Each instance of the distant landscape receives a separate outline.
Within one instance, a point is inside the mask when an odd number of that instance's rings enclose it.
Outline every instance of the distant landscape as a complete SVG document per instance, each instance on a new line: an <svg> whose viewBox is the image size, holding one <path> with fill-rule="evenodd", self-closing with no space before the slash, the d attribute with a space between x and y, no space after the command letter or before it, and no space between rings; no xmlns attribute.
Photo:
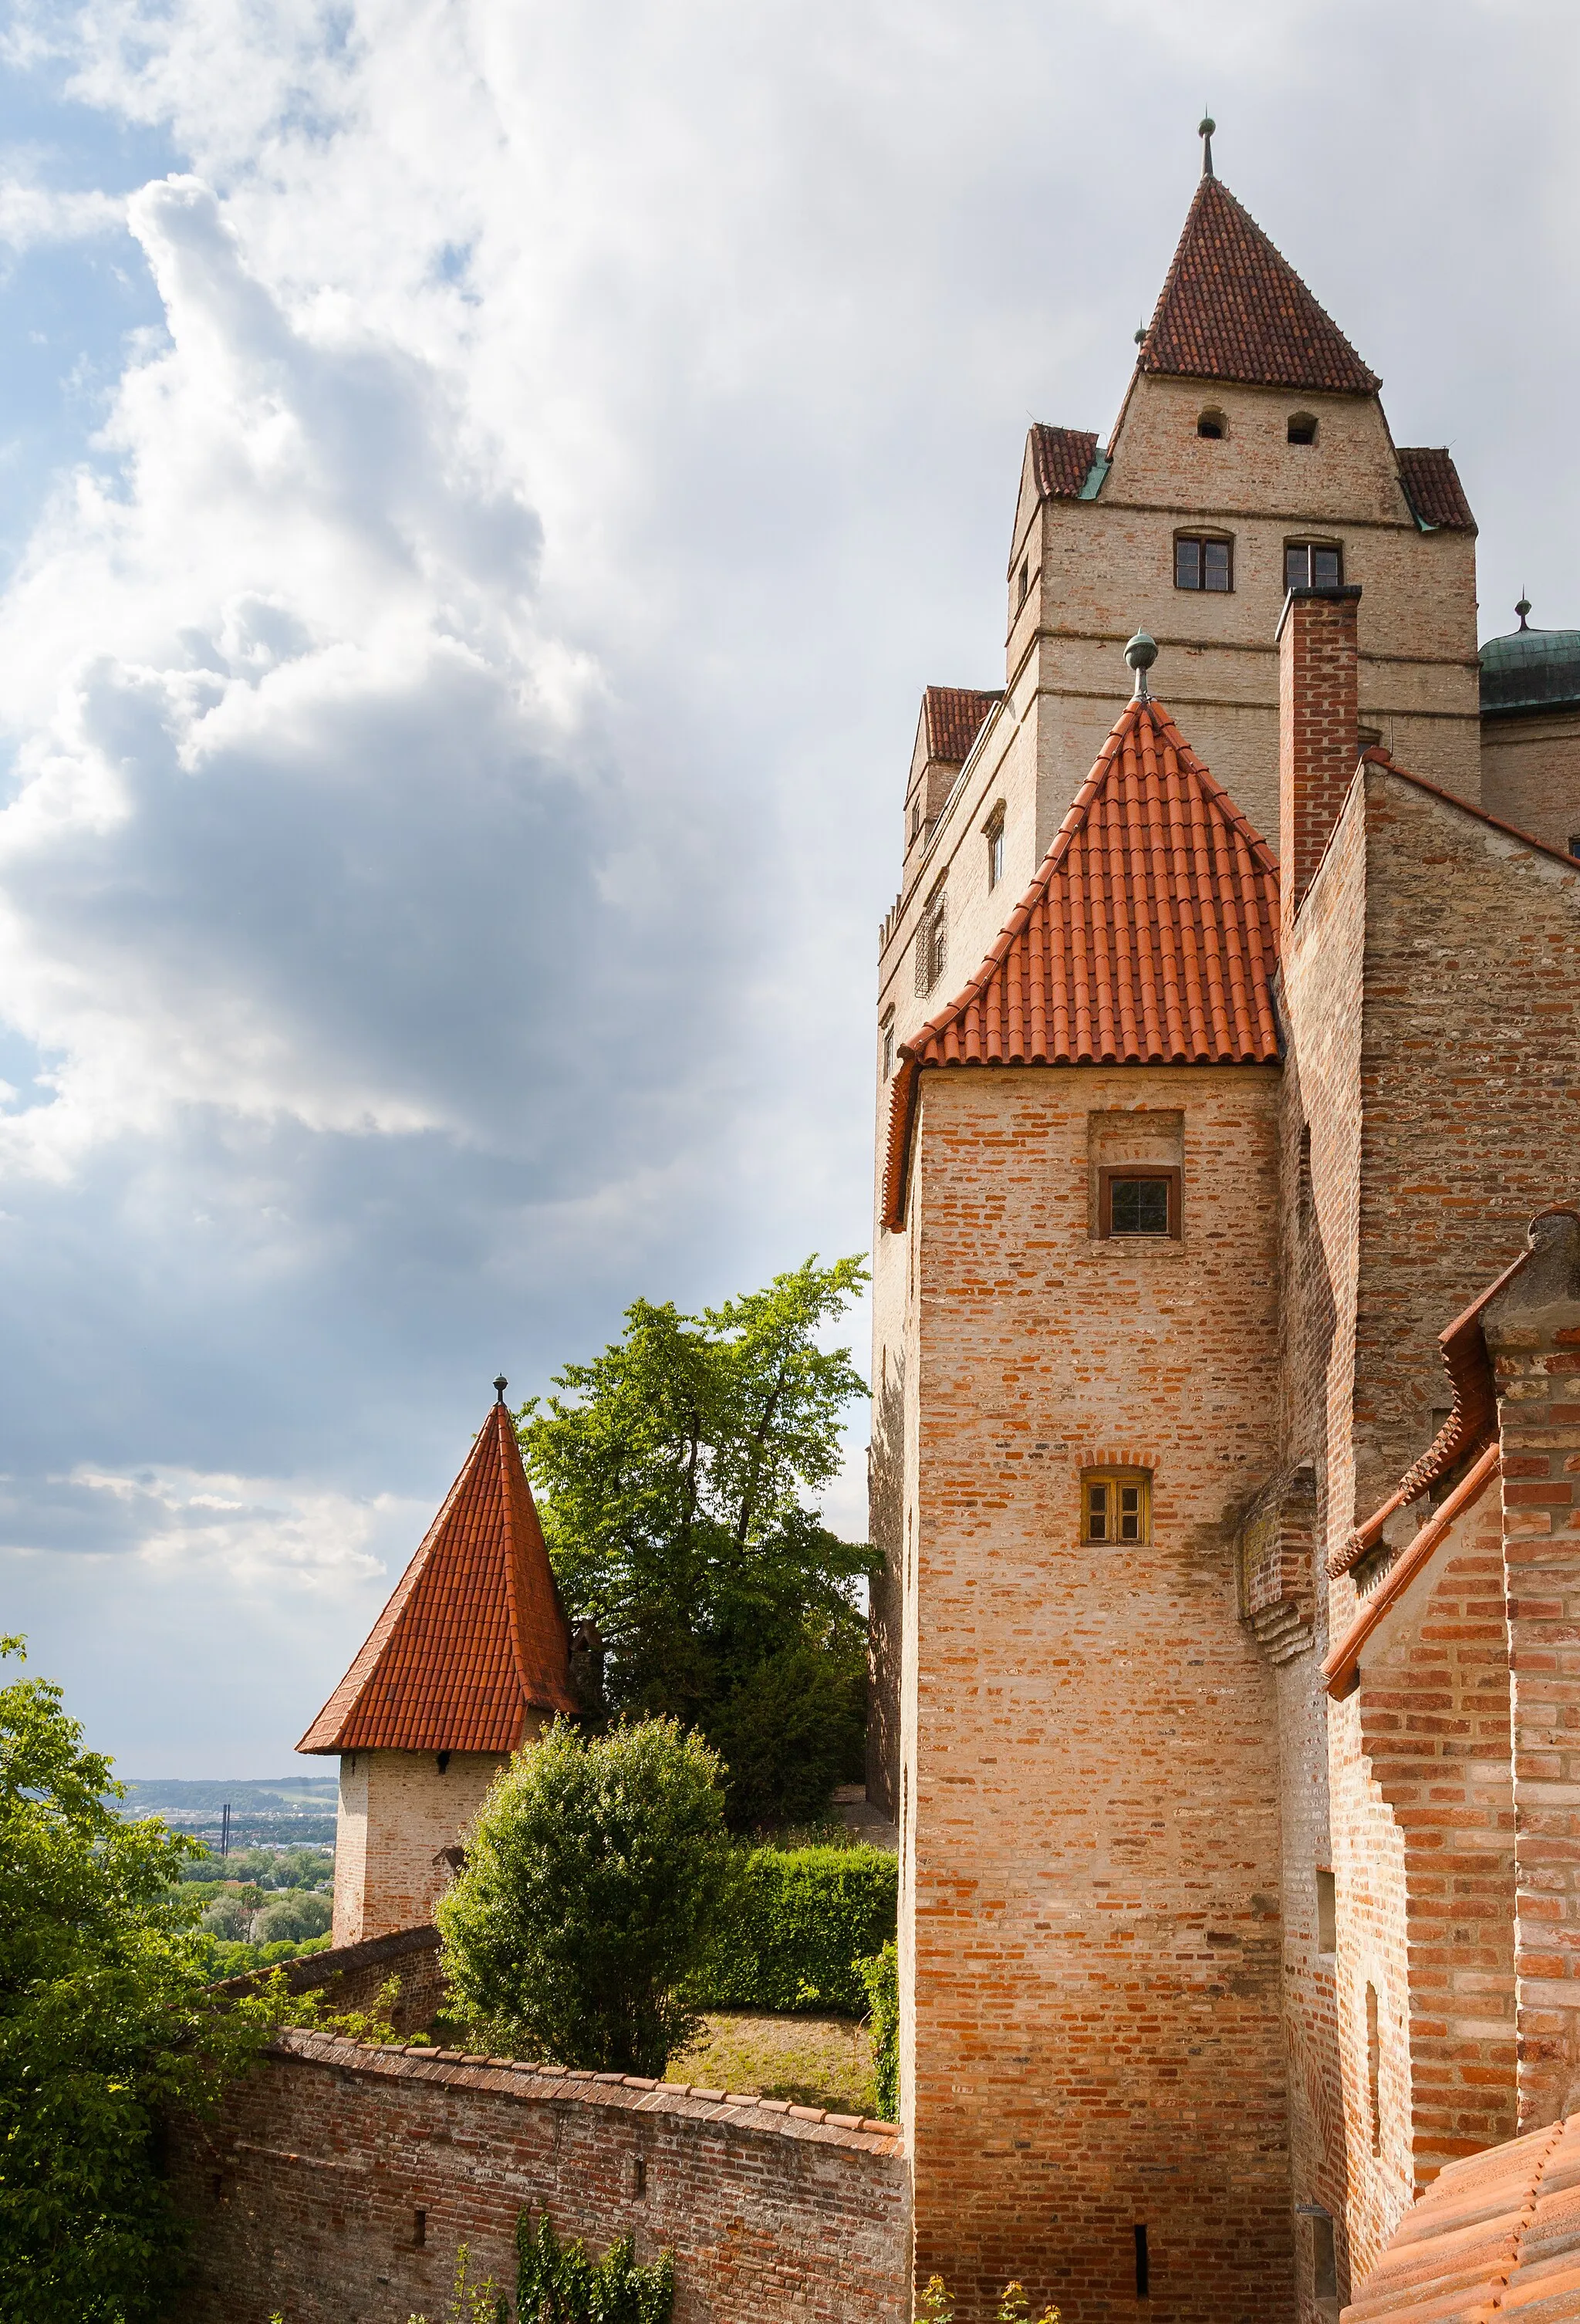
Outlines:
<svg viewBox="0 0 1580 2324"><path fill-rule="evenodd" d="M230 1806L230 1848L333 1846L338 1787L338 1777L293 1775L276 1780L124 1780L125 1794L119 1812L130 1820L158 1814L171 1829L188 1831L217 1848L225 1806Z"/></svg>

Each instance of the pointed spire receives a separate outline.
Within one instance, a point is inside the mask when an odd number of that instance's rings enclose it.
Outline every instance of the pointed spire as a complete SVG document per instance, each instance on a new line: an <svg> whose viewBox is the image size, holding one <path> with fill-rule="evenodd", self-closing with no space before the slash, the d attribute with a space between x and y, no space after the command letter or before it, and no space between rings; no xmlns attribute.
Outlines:
<svg viewBox="0 0 1580 2324"><path fill-rule="evenodd" d="M454 1486L347 1674L297 1748L306 1753L335 1753L360 1749L510 1753L527 1738L528 1712L574 1714L578 1707L569 1679L569 1636L510 1416L504 1405L502 1377L493 1404Z"/></svg>
<svg viewBox="0 0 1580 2324"><path fill-rule="evenodd" d="M1381 383L1255 221L1210 170L1210 117L1203 123L1204 170L1138 360L1144 372L1317 392L1373 394Z"/></svg>

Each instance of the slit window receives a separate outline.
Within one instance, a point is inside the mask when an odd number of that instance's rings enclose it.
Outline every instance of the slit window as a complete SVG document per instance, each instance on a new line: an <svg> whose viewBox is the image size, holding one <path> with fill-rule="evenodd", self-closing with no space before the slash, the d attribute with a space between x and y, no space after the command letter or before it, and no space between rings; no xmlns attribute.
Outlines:
<svg viewBox="0 0 1580 2324"><path fill-rule="evenodd" d="M1148 2249L1148 2232L1145 2225L1138 2223L1134 2227L1134 2250L1135 2295L1138 2300L1150 2298L1150 2260Z"/></svg>
<svg viewBox="0 0 1580 2324"><path fill-rule="evenodd" d="M1337 1911L1335 1874L1329 1869L1318 1868L1315 1875L1318 1953L1325 1955L1335 1954L1337 1942Z"/></svg>
<svg viewBox="0 0 1580 2324"><path fill-rule="evenodd" d="M885 1082L893 1074L896 1052L896 1036L894 1017L891 1010L882 1025L882 1073Z"/></svg>
<svg viewBox="0 0 1580 2324"><path fill-rule="evenodd" d="M1226 593L1233 588L1233 542L1227 538L1181 534L1175 539L1175 585L1178 589Z"/></svg>
<svg viewBox="0 0 1580 2324"><path fill-rule="evenodd" d="M1367 2082L1370 2145L1373 2157L1380 2157L1382 2151L1382 2130L1380 2116L1380 2026L1378 1994L1374 1986L1368 1983L1365 1989L1365 2027L1367 2055Z"/></svg>
<svg viewBox="0 0 1580 2324"><path fill-rule="evenodd" d="M1149 1540L1151 1508L1150 1480L1144 1471L1090 1471L1083 1480L1083 1539L1094 1543L1142 1544Z"/></svg>
<svg viewBox="0 0 1580 2324"><path fill-rule="evenodd" d="M985 833L988 858L988 882L990 890L997 886L1003 878L1005 857L1005 819L1001 811L988 824Z"/></svg>
<svg viewBox="0 0 1580 2324"><path fill-rule="evenodd" d="M1325 588L1343 586L1343 551L1338 544L1305 542L1285 544L1285 589Z"/></svg>
<svg viewBox="0 0 1580 2324"><path fill-rule="evenodd" d="M425 2208L415 2208L413 2214L413 2247L419 2248L426 2246L427 2213Z"/></svg>
<svg viewBox="0 0 1580 2324"><path fill-rule="evenodd" d="M1180 1238L1180 1171L1169 1167L1117 1166L1102 1170L1099 1186L1099 1234L1102 1239Z"/></svg>
<svg viewBox="0 0 1580 2324"><path fill-rule="evenodd" d="M1018 571L1017 585L1016 611L1024 606L1029 593L1029 560L1023 562Z"/></svg>
<svg viewBox="0 0 1580 2324"><path fill-rule="evenodd" d="M1327 2213L1313 2213L1311 2219L1313 2265L1312 2286L1313 2296L1318 2299L1337 2299L1337 2258L1333 2221Z"/></svg>

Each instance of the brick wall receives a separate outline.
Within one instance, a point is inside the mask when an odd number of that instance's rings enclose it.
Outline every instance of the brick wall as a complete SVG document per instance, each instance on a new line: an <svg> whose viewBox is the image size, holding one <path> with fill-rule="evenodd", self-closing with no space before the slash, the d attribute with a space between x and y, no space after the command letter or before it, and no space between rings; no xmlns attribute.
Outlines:
<svg viewBox="0 0 1580 2324"><path fill-rule="evenodd" d="M1482 725L1482 800L1488 811L1562 851L1567 849L1574 835L1580 833L1580 715L1572 710L1549 714L1537 712L1485 717Z"/></svg>
<svg viewBox="0 0 1580 2324"><path fill-rule="evenodd" d="M355 2045L329 2036L291 2033L229 2095L216 2117L173 2126L170 2169L193 2234L195 2271L179 2311L184 2324L265 2324L277 2310L292 2324L403 2324L416 2311L436 2321L446 2312L458 2243L467 2243L474 2273L513 2291L512 2236L519 2210L547 2206L561 2236L584 2236L593 2252L630 2233L641 2259L669 2246L676 2255L676 2324L740 2324L795 2316L813 2324L902 2324L906 2316L907 2195L904 2161L892 2126L617 2077L572 2076L543 2068Z"/></svg>
<svg viewBox="0 0 1580 2324"><path fill-rule="evenodd" d="M340 2013L364 2010L375 2002L392 1980L396 1987L391 2015L394 2030L408 2035L427 2032L439 2011L446 1995L438 1930L425 1924L346 1947L333 1948L217 1983L209 1990L219 1998L243 1996L280 1975L290 1994L317 1993L327 2009Z"/></svg>
<svg viewBox="0 0 1580 2324"><path fill-rule="evenodd" d="M942 2273L965 2320L991 2316L1011 2275L1074 2324L1134 2311L1136 2227L1146 2227L1153 2311L1188 2324L1287 2318L1292 2277L1280 1998L1279 1825L1271 1680L1238 1614L1237 1545L1242 1511L1276 1467L1275 1071L962 1069L926 1075L915 1165L905 1379L903 1946L903 2102L914 2175L917 2276ZM1183 1239L1141 1247L1093 1236L1090 1124L1130 1115L1144 1143L1163 1116L1183 1124ZM1153 1539L1144 1545L1082 1544L1080 1471L1112 1460L1153 1472Z"/></svg>
<svg viewBox="0 0 1580 2324"><path fill-rule="evenodd" d="M430 1922L436 1904L454 1877L452 1867L436 1859L445 1849L462 1843L497 1774L508 1764L505 1755L453 1752L442 1770L435 1753L364 1750L342 1756L336 1841L334 1934L336 1946L349 1945Z"/></svg>
<svg viewBox="0 0 1580 2324"><path fill-rule="evenodd" d="M1358 711L1356 630L1360 589L1349 587L1291 591L1280 626L1280 796L1279 845L1281 918L1286 933L1329 842L1352 781L1358 752Z"/></svg>

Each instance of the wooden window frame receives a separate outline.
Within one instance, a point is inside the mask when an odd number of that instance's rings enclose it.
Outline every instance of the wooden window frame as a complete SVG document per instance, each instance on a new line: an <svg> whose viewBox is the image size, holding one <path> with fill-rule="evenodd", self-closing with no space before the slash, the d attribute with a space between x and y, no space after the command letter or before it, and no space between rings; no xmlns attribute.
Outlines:
<svg viewBox="0 0 1580 2324"><path fill-rule="evenodd" d="M1083 1471L1081 1480L1081 1538L1083 1543L1115 1547L1146 1545L1152 1540L1152 1475L1145 1470L1105 1467ZM1136 1496L1136 1508L1126 1510L1120 1495L1132 1492ZM1134 1521L1134 1531L1122 1530L1127 1520Z"/></svg>
<svg viewBox="0 0 1580 2324"><path fill-rule="evenodd" d="M1098 1240L1116 1240L1125 1243L1159 1243L1181 1240L1182 1173L1179 1166L1140 1163L1101 1165L1098 1174ZM1115 1182L1140 1179L1162 1180L1168 1184L1168 1226L1164 1233L1136 1233L1122 1231L1116 1235L1112 1223L1112 1188Z"/></svg>
<svg viewBox="0 0 1580 2324"><path fill-rule="evenodd" d="M989 892L999 885L1004 874L1004 844L1006 816L1004 806L1000 803L993 810L983 828L988 857L988 884Z"/></svg>
<svg viewBox="0 0 1580 2324"><path fill-rule="evenodd" d="M1294 538L1286 540L1283 544L1285 595L1292 588L1324 587L1344 586L1345 561L1343 542L1332 540ZM1337 576L1336 581L1314 582L1311 578L1313 553L1318 551L1331 553L1337 560ZM1305 554L1307 579L1301 581L1291 581L1289 572L1289 558L1297 550Z"/></svg>
<svg viewBox="0 0 1580 2324"><path fill-rule="evenodd" d="M1175 588L1188 594L1212 595L1235 594L1235 539L1231 534L1182 529L1172 536L1173 581ZM1224 549L1226 552L1226 577L1222 588L1209 587L1205 577L1205 559L1201 553L1208 546ZM1198 552L1196 563L1197 578L1193 581L1180 579L1180 549L1188 544L1194 546Z"/></svg>

